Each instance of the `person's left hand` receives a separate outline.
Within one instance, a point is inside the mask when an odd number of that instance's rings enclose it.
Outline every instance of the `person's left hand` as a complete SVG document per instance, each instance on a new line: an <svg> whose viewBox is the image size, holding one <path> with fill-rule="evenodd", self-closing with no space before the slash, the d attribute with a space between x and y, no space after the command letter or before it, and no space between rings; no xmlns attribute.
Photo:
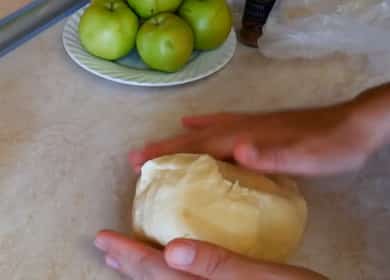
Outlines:
<svg viewBox="0 0 390 280"><path fill-rule="evenodd" d="M324 280L328 278L303 268L265 262L256 262L231 252L207 243L193 240L183 239L177 239L171 242L165 247L163 251L150 247L140 242L128 238L118 233L110 231L102 231L96 236L95 245L104 252L106 264L112 268L118 271L134 280L249 280Z"/></svg>

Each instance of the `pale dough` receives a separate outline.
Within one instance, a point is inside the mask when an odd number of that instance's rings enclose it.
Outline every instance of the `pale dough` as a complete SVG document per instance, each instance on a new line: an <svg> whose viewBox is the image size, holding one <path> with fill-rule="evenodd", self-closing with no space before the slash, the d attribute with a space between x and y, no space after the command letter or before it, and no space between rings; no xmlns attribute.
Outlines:
<svg viewBox="0 0 390 280"><path fill-rule="evenodd" d="M140 238L164 245L176 238L183 237L211 242L235 252L255 259L276 261L280 262L285 260L298 246L304 231L307 215L306 203L294 182L287 178L271 179L229 164L215 160L208 155L176 154L149 161L142 167L142 174L137 184L136 194L133 209L133 231Z"/></svg>

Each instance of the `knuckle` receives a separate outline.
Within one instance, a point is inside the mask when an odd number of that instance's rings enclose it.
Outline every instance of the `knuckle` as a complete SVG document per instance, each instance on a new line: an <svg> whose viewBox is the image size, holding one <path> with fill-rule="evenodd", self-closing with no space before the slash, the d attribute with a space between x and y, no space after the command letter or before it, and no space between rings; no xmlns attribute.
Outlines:
<svg viewBox="0 0 390 280"><path fill-rule="evenodd" d="M268 159L273 168L280 168L284 165L285 161L285 153L281 150L274 150L270 152L268 156Z"/></svg>
<svg viewBox="0 0 390 280"><path fill-rule="evenodd" d="M205 270L205 272L207 276L212 278L214 274L215 275L218 274L226 265L229 262L230 256L228 253L222 250L218 250L213 254L211 254L206 263Z"/></svg>
<svg viewBox="0 0 390 280"><path fill-rule="evenodd" d="M139 267L146 268L147 268L152 261L152 254L150 253L145 253L141 256L140 256L137 262Z"/></svg>
<svg viewBox="0 0 390 280"><path fill-rule="evenodd" d="M353 165L352 166L353 169L360 169L365 165L368 160L368 156L364 155L359 155L361 156L357 156L357 158L355 160Z"/></svg>
<svg viewBox="0 0 390 280"><path fill-rule="evenodd" d="M221 112L216 115L216 119L220 121L221 122L229 122L239 120L243 117L241 115L237 113Z"/></svg>
<svg viewBox="0 0 390 280"><path fill-rule="evenodd" d="M125 274L131 277L135 280L156 280L151 272L152 255L147 253L146 253L139 257L136 262L136 265L131 267L130 271L126 271Z"/></svg>
<svg viewBox="0 0 390 280"><path fill-rule="evenodd" d="M233 115L232 113L225 112L222 112L218 113L214 116L221 118L229 117Z"/></svg>

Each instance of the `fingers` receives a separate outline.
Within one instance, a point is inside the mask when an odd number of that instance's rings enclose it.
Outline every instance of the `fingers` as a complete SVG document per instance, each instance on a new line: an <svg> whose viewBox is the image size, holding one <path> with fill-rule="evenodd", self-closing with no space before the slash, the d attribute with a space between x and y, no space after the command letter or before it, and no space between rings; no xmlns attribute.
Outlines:
<svg viewBox="0 0 390 280"><path fill-rule="evenodd" d="M145 156L143 155L142 151L132 150L134 151L130 151L128 155L128 159L131 166L136 174L140 174L141 172L141 168L143 164L146 160Z"/></svg>
<svg viewBox="0 0 390 280"><path fill-rule="evenodd" d="M142 166L145 162L154 158L164 155L186 152L192 152L193 148L192 141L194 138L191 134L179 136L166 140L156 143L150 144L139 150L134 150L129 153L129 161L135 172L139 173Z"/></svg>
<svg viewBox="0 0 390 280"><path fill-rule="evenodd" d="M231 252L207 243L198 241L183 239L177 239L168 244L164 253L165 259L168 265L174 268L210 280L231 280L244 279L279 280L326 280L327 278L314 272L301 268L286 265L282 265L264 262L262 263L257 263L248 259L235 254Z"/></svg>
<svg viewBox="0 0 390 280"><path fill-rule="evenodd" d="M201 129L209 127L215 125L223 123L241 120L247 117L248 115L243 114L225 113L216 113L218 114L203 115L199 116L195 116L183 117L182 119L182 123L184 127L192 129Z"/></svg>
<svg viewBox="0 0 390 280"><path fill-rule="evenodd" d="M138 151L132 151L129 155L129 161L135 171L139 172L143 164L147 161L160 156L178 153L187 153L208 154L218 159L222 159L231 158L235 140L238 136L229 134L225 135L211 134L210 131L202 131L204 132L195 133L195 132L173 138L149 145Z"/></svg>
<svg viewBox="0 0 390 280"><path fill-rule="evenodd" d="M194 277L182 272L179 272L168 267L164 261L162 252L156 249L147 246L139 242L127 238L120 234L110 231L102 231L97 236L95 241L96 247L103 251L105 254L105 260L107 265L134 280L195 280L200 278Z"/></svg>
<svg viewBox="0 0 390 280"><path fill-rule="evenodd" d="M343 171L348 171L358 169L364 163L366 159L362 153L352 151L351 154L344 152L349 148L339 148L340 152L335 148L329 150L324 144L318 143L310 143L306 142L302 143L288 144L289 143L262 146L254 143L249 138L239 134L235 135L203 135L191 133L190 134L169 140L147 146L143 150L130 153L129 157L132 165L135 171L139 172L142 166L146 161L165 154L184 153L206 153L218 159L228 159L233 157L239 164L247 168L264 173L284 173L294 175L305 175L309 176L328 175L334 174Z"/></svg>
<svg viewBox="0 0 390 280"><path fill-rule="evenodd" d="M196 133L195 131L156 143L145 146L143 149L131 151L129 154L129 161L135 172L140 173L142 165L149 160L164 155L179 153L207 153L218 158L224 158L232 155L232 137L221 137L214 131L204 131ZM182 120L183 125L188 128L194 129L205 128L219 123L230 122L243 119L249 117L249 114L217 113L217 114L191 117L184 117Z"/></svg>

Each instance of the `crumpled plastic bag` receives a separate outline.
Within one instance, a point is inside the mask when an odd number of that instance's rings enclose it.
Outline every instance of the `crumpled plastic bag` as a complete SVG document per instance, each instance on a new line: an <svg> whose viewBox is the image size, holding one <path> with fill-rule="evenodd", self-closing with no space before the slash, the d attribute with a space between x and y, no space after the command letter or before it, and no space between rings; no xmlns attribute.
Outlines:
<svg viewBox="0 0 390 280"><path fill-rule="evenodd" d="M264 29L264 34L259 40L259 49L262 54L268 57L283 59L298 58L304 58L313 59L337 53L342 53L347 55L362 56L367 56L367 81L364 87L376 85L390 80L390 0L277 0Z"/></svg>

